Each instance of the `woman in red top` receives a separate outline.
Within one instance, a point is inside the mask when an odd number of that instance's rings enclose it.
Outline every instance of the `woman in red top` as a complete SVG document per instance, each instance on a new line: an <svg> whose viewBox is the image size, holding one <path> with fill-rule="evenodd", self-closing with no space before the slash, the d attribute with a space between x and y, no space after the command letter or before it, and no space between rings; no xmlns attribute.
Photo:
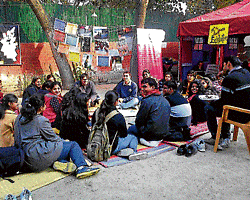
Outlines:
<svg viewBox="0 0 250 200"><path fill-rule="evenodd" d="M57 116L60 116L62 98L61 94L62 88L61 83L57 81L56 81L52 83L50 88L51 90L52 91L45 95L45 102L46 108L43 113L43 116L49 119L49 120L51 124L52 128L57 128L57 121L61 121L60 120L56 120Z"/></svg>

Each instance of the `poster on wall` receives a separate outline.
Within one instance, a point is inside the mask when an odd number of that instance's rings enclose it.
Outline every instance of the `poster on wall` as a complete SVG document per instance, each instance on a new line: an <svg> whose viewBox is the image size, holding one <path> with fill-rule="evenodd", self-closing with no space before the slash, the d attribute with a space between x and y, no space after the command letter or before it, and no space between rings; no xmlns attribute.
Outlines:
<svg viewBox="0 0 250 200"><path fill-rule="evenodd" d="M164 40L165 36L165 31L160 29L145 29L137 28L137 44L138 66L138 73L139 81L138 80L139 86L142 78L142 73L144 69L149 69L152 76L158 80L162 79L163 75L162 61L161 48L162 41Z"/></svg>
<svg viewBox="0 0 250 200"><path fill-rule="evenodd" d="M78 26L77 24L74 24L67 22L67 24L65 28L65 32L69 34L76 35L77 34Z"/></svg>
<svg viewBox="0 0 250 200"><path fill-rule="evenodd" d="M78 63L80 62L80 54L77 52L69 52L69 60L73 62Z"/></svg>
<svg viewBox="0 0 250 200"><path fill-rule="evenodd" d="M79 40L80 44L81 52L90 52L91 48L91 37L80 37Z"/></svg>
<svg viewBox="0 0 250 200"><path fill-rule="evenodd" d="M97 26L93 28L93 35L94 39L108 39L108 28L106 27L97 27Z"/></svg>
<svg viewBox="0 0 250 200"><path fill-rule="evenodd" d="M109 44L108 40L95 40L95 49L96 53L101 54L105 54L109 52Z"/></svg>
<svg viewBox="0 0 250 200"><path fill-rule="evenodd" d="M0 65L21 65L21 55L19 31L19 25L9 24L0 24Z"/></svg>
<svg viewBox="0 0 250 200"><path fill-rule="evenodd" d="M118 48L120 56L122 56L129 55L132 50L132 46L133 36L132 26L128 26L130 27L122 27L118 29Z"/></svg>
<svg viewBox="0 0 250 200"><path fill-rule="evenodd" d="M65 43L69 45L77 47L78 46L78 42L79 38L75 36L68 34L66 34L66 36Z"/></svg>
<svg viewBox="0 0 250 200"><path fill-rule="evenodd" d="M54 29L60 31L65 32L66 22L62 20L56 18L54 22Z"/></svg>
<svg viewBox="0 0 250 200"><path fill-rule="evenodd" d="M54 30L54 38L53 36L54 40L56 40L60 42L64 42L65 40L65 33L57 30Z"/></svg>
<svg viewBox="0 0 250 200"><path fill-rule="evenodd" d="M81 37L92 37L92 26L86 26L80 25L78 28L78 35Z"/></svg>
<svg viewBox="0 0 250 200"><path fill-rule="evenodd" d="M109 61L110 63L109 58L109 56L98 56L97 65L97 66L104 67L109 67L110 66Z"/></svg>
<svg viewBox="0 0 250 200"><path fill-rule="evenodd" d="M92 57L94 57L90 54L84 54L82 58L82 66L86 69L91 70L92 62Z"/></svg>

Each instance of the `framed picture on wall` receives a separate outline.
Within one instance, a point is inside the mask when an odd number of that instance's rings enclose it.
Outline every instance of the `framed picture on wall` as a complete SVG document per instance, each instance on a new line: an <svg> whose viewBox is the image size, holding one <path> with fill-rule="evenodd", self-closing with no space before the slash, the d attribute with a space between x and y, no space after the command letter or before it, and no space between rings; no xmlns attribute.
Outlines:
<svg viewBox="0 0 250 200"><path fill-rule="evenodd" d="M108 56L98 56L97 62L97 66L104 67L109 67L110 65L110 57Z"/></svg>
<svg viewBox="0 0 250 200"><path fill-rule="evenodd" d="M21 65L21 55L20 42L19 25L15 24L0 24L0 65Z"/></svg>

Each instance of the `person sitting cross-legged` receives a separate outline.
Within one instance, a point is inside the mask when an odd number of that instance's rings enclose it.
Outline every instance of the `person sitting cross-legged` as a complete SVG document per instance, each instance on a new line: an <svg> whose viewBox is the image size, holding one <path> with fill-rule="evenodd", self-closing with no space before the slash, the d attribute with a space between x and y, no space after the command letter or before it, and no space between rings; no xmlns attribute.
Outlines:
<svg viewBox="0 0 250 200"><path fill-rule="evenodd" d="M139 101L137 97L137 90L138 92L137 84L131 80L131 76L130 72L126 71L123 74L123 80L117 84L117 85L114 90L118 93L119 97L119 107L121 107L123 109L132 108L138 105Z"/></svg>
<svg viewBox="0 0 250 200"><path fill-rule="evenodd" d="M128 134L133 134L140 138L140 143L149 146L157 146L164 137L169 134L169 125L170 109L170 105L168 101L163 97L157 88L157 82L152 78L146 78L141 81L142 87L142 92L143 98L138 112L136 116L135 125L130 126L128 130Z"/></svg>
<svg viewBox="0 0 250 200"><path fill-rule="evenodd" d="M136 136L132 134L128 134L125 119L123 115L117 111L117 114L116 114L109 119L106 124L107 124L108 133L109 137L109 141L112 146L112 154L125 157L128 157L129 160L135 160L146 158L144 157L148 156L143 153L137 153L137 150L138 140ZM92 124L101 125L104 121L107 116L112 112L116 110L116 106L118 105L118 94L114 91L111 90L106 93L103 101L100 107L94 113L92 119Z"/></svg>
<svg viewBox="0 0 250 200"><path fill-rule="evenodd" d="M40 171L44 170L53 165L53 169L61 171L65 173L72 173L76 171L76 178L83 178L94 175L101 170L98 168L89 168L85 160L81 149L77 142L71 141L66 141L62 139L54 132L48 119L40 114L45 110L45 103L44 96L40 94L34 94L26 101L24 105L21 109L21 114L17 118L14 125L14 133L15 145L19 147L20 146L24 151L25 157L26 171ZM73 162L69 162L70 158Z"/></svg>
<svg viewBox="0 0 250 200"><path fill-rule="evenodd" d="M177 91L177 87L176 83L172 81L168 81L163 83L163 94L170 104L171 108L170 118L169 123L170 129L169 133L164 139L164 140L171 141L185 141L190 139L190 134L191 116L192 112L191 111L191 107L187 100Z"/></svg>

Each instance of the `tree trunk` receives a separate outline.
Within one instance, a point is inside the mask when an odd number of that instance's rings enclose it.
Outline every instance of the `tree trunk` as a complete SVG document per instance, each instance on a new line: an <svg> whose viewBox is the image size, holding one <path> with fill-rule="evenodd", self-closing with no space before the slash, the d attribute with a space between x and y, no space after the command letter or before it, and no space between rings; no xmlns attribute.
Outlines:
<svg viewBox="0 0 250 200"><path fill-rule="evenodd" d="M145 20L146 16L146 12L149 1L150 0L136 0L137 3L136 7L135 20L135 24L137 27L138 28L144 28Z"/></svg>
<svg viewBox="0 0 250 200"><path fill-rule="evenodd" d="M27 0L27 2L30 6L40 23L44 31L49 42L50 46L60 74L62 82L63 88L64 89L70 89L74 83L74 80L72 72L69 64L66 59L66 57L67 56L61 55L57 52L55 44L53 40L53 34L52 23L50 19L39 0Z"/></svg>

